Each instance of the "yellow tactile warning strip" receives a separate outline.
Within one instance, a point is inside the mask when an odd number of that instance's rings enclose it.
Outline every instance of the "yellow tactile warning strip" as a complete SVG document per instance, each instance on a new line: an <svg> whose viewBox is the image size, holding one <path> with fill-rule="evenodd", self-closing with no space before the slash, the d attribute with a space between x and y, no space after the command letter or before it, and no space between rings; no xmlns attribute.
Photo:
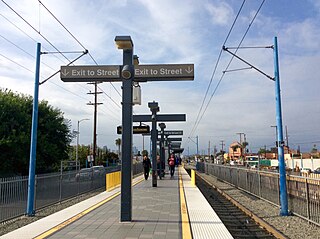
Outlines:
<svg viewBox="0 0 320 239"><path fill-rule="evenodd" d="M191 239L192 237L190 226L188 213L185 196L184 193L183 182L180 170L182 169L179 166L179 181L180 199L181 211L182 229L182 239Z"/></svg>
<svg viewBox="0 0 320 239"><path fill-rule="evenodd" d="M111 200L119 195L120 195L121 192L117 192L104 200L92 206L76 215L61 223L45 232L41 234L34 238L35 239L43 239L49 236L65 227L70 224L79 219L85 215L92 211ZM136 182L132 184L133 186L145 180L143 179L141 179Z"/></svg>

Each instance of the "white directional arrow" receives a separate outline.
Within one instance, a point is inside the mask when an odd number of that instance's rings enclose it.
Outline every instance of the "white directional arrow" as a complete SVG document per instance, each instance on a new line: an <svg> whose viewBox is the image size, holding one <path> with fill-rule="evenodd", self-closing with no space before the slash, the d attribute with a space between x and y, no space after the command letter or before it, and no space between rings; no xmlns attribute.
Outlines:
<svg viewBox="0 0 320 239"><path fill-rule="evenodd" d="M193 70L190 66L186 69L184 70L189 74L194 71Z"/></svg>
<svg viewBox="0 0 320 239"><path fill-rule="evenodd" d="M64 76L67 76L69 74L69 70L68 72L65 68L63 72L62 70L61 74Z"/></svg>

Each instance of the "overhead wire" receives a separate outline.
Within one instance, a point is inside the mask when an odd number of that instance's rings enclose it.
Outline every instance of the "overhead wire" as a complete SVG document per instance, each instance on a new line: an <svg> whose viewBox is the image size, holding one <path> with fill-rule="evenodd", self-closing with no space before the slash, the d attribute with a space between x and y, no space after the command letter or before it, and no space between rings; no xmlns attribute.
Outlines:
<svg viewBox="0 0 320 239"><path fill-rule="evenodd" d="M35 72L26 67L19 63L0 53L0 57L1 56L11 62L15 64L29 72L35 74ZM74 95L78 96L78 97L86 100L87 101L89 100L85 98L80 95L77 94L57 84L49 81L51 83L59 87L68 92L73 94ZM43 78L44 80L44 77L40 77Z"/></svg>
<svg viewBox="0 0 320 239"><path fill-rule="evenodd" d="M42 0L38 0L38 1L49 13L60 25L64 28L77 43L85 50L87 50L85 46L74 36L60 20L40 1ZM93 57L89 51L89 55L90 57L96 65L100 65L97 62ZM120 97L121 95L117 88L111 83L113 82L109 82L115 90L119 95Z"/></svg>
<svg viewBox="0 0 320 239"><path fill-rule="evenodd" d="M234 58L234 56L232 56L230 60L222 74L214 90L209 99L205 108L202 113L201 117L199 118L198 122L194 123L196 124L195 129L197 128L204 115L208 108L208 107L220 84L225 75L226 72L230 66ZM243 42L252 25L256 18L262 7L265 2L265 0L263 0L247 28L235 52L236 53Z"/></svg>
<svg viewBox="0 0 320 239"><path fill-rule="evenodd" d="M198 113L196 119L195 123L190 133L189 138L194 132L202 110L206 99L209 91L218 66L222 55L223 50L221 49L218 56L213 72L211 76L210 81L208 86L204 97ZM226 37L223 43L223 45L225 45L230 36L233 29L241 12L246 1L247 0L243 0L243 1L232 24Z"/></svg>
<svg viewBox="0 0 320 239"><path fill-rule="evenodd" d="M16 28L22 33L28 37L29 38L36 43L37 43L37 41L27 33L14 23L11 21L6 17L2 14L0 12L0 16L1 16L12 25ZM65 64L65 62L60 58L56 55L52 55L55 57ZM41 47L47 51L50 51L44 46Z"/></svg>
<svg viewBox="0 0 320 239"><path fill-rule="evenodd" d="M57 48L45 37L38 31L26 20L16 11L8 4L3 0L1 1L28 25L35 31L53 47L56 51L62 55L70 62L70 60L64 56L64 54ZM54 14L40 1L39 2L52 16L72 37L85 51L86 49L82 43L70 32ZM37 41L24 31L11 21L3 15L1 14L2 17L6 19L9 23L16 27L16 28L27 36L35 42L37 42ZM3 38L12 44L19 49L33 58L35 58L35 57L8 39L4 37L1 38ZM2 56L12 62L29 71L33 73L33 72L17 62L16 62L1 54L1 56ZM53 83L55 85L75 95L80 96L72 92L57 84ZM98 64L89 52L90 58L94 61L97 66ZM111 82L110 82L112 86L121 97L121 95L119 92ZM43 64L52 69L54 69L53 68L42 62L42 64ZM108 97L115 102L109 95ZM84 99L86 98L80 97Z"/></svg>
<svg viewBox="0 0 320 239"><path fill-rule="evenodd" d="M70 60L55 46L42 34L33 26L24 18L16 11L7 3L3 0L0 0L11 10L21 19L30 27L36 32L50 45L58 52L67 60L70 62Z"/></svg>

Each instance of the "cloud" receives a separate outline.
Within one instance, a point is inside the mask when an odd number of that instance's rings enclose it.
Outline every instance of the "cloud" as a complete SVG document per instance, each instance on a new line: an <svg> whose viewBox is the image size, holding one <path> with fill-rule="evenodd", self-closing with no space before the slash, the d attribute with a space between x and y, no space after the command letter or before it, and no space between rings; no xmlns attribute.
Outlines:
<svg viewBox="0 0 320 239"><path fill-rule="evenodd" d="M141 84L143 105L133 107L137 114L151 113L146 104L154 99L159 102L161 113L186 113L187 123L168 123L168 128L185 130L183 146L194 150L195 145L187 140L195 121L223 42L238 6L231 1L155 0L123 1L94 1L74 0L66 1L42 1L89 51L99 64L117 65L122 63L122 52L114 47L114 37L118 35L131 35L134 43L134 51L140 58L141 64L195 63L195 80L188 82L150 82ZM274 2L261 11L251 28L243 44L247 46L272 45L274 36L278 36L284 124L288 125L293 140L313 138L311 129L318 133L319 129L317 122L319 115L316 105L319 100L318 87L319 37L320 37L318 16L311 16L284 21L280 18L270 14L268 7L276 7L278 3ZM269 126L275 124L274 83L253 70L226 73L222 81L196 131L192 136L199 135L201 148L207 148L208 141L218 146L222 138L227 144L239 139L235 133L241 131L246 133L251 147L259 147L274 141L274 130ZM90 118L89 122L83 122L81 126L81 143L88 143L92 141L92 107L85 104L93 100L92 95L87 94L94 86L83 83L64 83L56 76L40 87L40 98L48 100L50 104L62 109L75 127L79 119ZM9 3L38 29L40 22L40 30L49 40L61 50L82 50L81 46L41 7L39 20L39 4L24 0ZM118 136L115 132L115 127L121 123L121 110L103 92L97 99L105 104L98 107L98 143L115 149L114 141ZM34 74L0 57L0 86L33 95ZM271 49L240 50L238 54L268 74L273 76L273 53ZM1 33L34 56L36 43L5 20L0 22ZM237 46L256 8L247 3L227 43L230 46ZM36 61L1 38L1 53L34 71ZM67 60L58 55L42 55L40 60L48 65L41 64L41 75L45 78L51 75L63 65L67 65ZM2 13L38 41L49 51L55 50L11 12L7 8ZM210 97L231 56L224 51L208 96ZM109 83L103 83L98 86L121 106L121 98ZM76 62L77 65L95 65L90 56L86 55ZM234 59L228 70L246 67L243 63ZM134 144L141 148L142 144L141 136L134 136ZM114 83L114 87L121 93L121 83ZM74 59L78 54L67 54L68 59ZM302 136L303 129L309 130Z"/></svg>
<svg viewBox="0 0 320 239"><path fill-rule="evenodd" d="M225 26L229 24L231 19L234 15L234 14L233 10L231 6L225 2L221 1L215 1L214 3L212 2L206 4L206 8L211 17L211 22L218 25Z"/></svg>

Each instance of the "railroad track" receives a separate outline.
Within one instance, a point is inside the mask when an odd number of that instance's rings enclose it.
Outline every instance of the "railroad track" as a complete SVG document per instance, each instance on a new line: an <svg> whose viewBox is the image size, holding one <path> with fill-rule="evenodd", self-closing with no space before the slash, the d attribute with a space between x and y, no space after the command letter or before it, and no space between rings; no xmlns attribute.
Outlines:
<svg viewBox="0 0 320 239"><path fill-rule="evenodd" d="M263 228L256 224L254 220L253 220L228 200L211 186L198 176L196 176L196 182L197 186L202 193L205 197L211 206L215 211L229 231L234 238L252 238L267 239L276 238L271 234Z"/></svg>

